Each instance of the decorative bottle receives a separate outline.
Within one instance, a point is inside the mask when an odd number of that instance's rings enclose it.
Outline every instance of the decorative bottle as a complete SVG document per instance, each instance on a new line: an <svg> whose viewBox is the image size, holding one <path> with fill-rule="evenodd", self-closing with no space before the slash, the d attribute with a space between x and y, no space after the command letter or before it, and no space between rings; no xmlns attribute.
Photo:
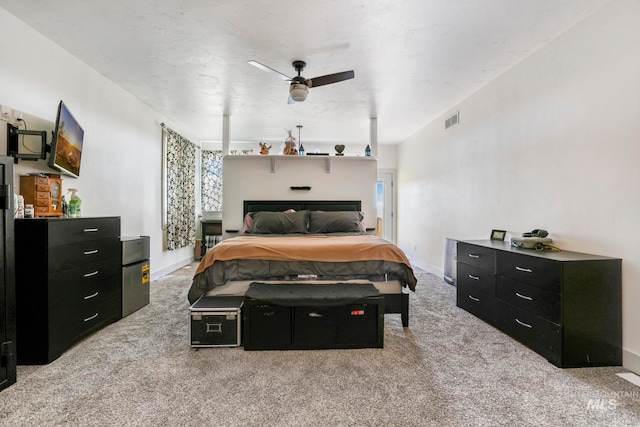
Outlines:
<svg viewBox="0 0 640 427"><path fill-rule="evenodd" d="M371 156L371 150L370 145L367 145L365 149L365 156L367 156L367 157Z"/></svg>
<svg viewBox="0 0 640 427"><path fill-rule="evenodd" d="M299 155L304 156L305 154L305 150L301 142L300 144L299 151Z"/></svg>
<svg viewBox="0 0 640 427"><path fill-rule="evenodd" d="M63 217L69 217L68 206L67 202L64 195L61 198L62 209L62 213Z"/></svg>
<svg viewBox="0 0 640 427"><path fill-rule="evenodd" d="M78 190L74 188L69 188L68 191L71 192L70 201L69 199L68 206L69 216L73 218L77 217L81 217L81 200L77 193Z"/></svg>
<svg viewBox="0 0 640 427"><path fill-rule="evenodd" d="M21 195L17 195L17 200L15 212L15 218L24 218L24 211L25 207L24 202L24 197Z"/></svg>

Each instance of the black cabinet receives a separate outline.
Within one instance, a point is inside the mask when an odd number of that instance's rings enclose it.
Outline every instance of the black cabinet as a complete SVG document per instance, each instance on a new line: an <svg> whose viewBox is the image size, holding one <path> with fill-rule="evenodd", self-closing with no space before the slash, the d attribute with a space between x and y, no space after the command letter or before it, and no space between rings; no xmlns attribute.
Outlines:
<svg viewBox="0 0 640 427"><path fill-rule="evenodd" d="M5 389L16 382L16 323L15 300L14 251L14 231L13 196L14 192L13 179L13 158L2 156L0 160L0 235L1 239L0 246L0 390Z"/></svg>
<svg viewBox="0 0 640 427"><path fill-rule="evenodd" d="M120 217L96 217L92 218L41 218L16 220L15 229L17 304L17 351L19 364L39 364L52 362L81 338L119 319L122 301L121 278Z"/></svg>
<svg viewBox="0 0 640 427"><path fill-rule="evenodd" d="M459 241L457 249L457 264L458 274L457 305L503 331L546 358L555 365L561 367L606 366L622 365L621 259L567 251L553 252L540 252L530 249L513 248L507 242L487 241Z"/></svg>

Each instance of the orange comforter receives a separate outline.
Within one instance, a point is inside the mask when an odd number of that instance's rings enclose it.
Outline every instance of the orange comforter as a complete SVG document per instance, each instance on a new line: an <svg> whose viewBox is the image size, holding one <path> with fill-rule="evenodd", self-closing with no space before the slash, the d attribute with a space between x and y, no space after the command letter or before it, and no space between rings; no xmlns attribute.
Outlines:
<svg viewBox="0 0 640 427"><path fill-rule="evenodd" d="M206 253L195 274L199 274L216 261L226 261L234 259L254 259L280 261L309 261L332 262L345 262L375 260L389 261L404 264L410 267L410 263L403 252L395 245L374 235L332 236L317 235L289 236L253 236L238 236L224 240Z"/></svg>

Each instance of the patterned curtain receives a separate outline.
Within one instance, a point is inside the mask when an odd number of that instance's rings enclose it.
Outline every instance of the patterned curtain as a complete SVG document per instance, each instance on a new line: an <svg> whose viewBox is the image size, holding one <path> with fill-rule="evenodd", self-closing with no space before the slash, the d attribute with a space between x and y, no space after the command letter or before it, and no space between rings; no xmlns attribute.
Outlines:
<svg viewBox="0 0 640 427"><path fill-rule="evenodd" d="M201 202L203 211L220 211L222 208L222 159L223 155L222 151L216 150L217 151L202 150L201 181Z"/></svg>
<svg viewBox="0 0 640 427"><path fill-rule="evenodd" d="M196 227L195 220L195 180L196 150L194 144L172 130L165 127L166 133L166 213L166 238L168 250L178 249L194 243Z"/></svg>

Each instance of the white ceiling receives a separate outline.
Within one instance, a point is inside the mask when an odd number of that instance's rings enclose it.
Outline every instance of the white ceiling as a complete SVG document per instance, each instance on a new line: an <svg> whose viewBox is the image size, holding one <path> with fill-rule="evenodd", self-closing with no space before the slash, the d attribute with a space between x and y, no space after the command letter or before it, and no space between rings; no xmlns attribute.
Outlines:
<svg viewBox="0 0 640 427"><path fill-rule="evenodd" d="M229 114L232 141L283 141L287 130L303 124L302 141L337 143L368 143L370 117L378 117L378 142L385 144L401 142L437 116L454 108L457 103L611 0L180 0L0 0L0 5L171 120L183 134L199 141L221 141L223 114ZM296 75L290 63L298 58L308 63L302 75L308 78L354 69L355 79L311 89L306 102L287 105L288 83L247 63L253 59L290 76Z"/></svg>

